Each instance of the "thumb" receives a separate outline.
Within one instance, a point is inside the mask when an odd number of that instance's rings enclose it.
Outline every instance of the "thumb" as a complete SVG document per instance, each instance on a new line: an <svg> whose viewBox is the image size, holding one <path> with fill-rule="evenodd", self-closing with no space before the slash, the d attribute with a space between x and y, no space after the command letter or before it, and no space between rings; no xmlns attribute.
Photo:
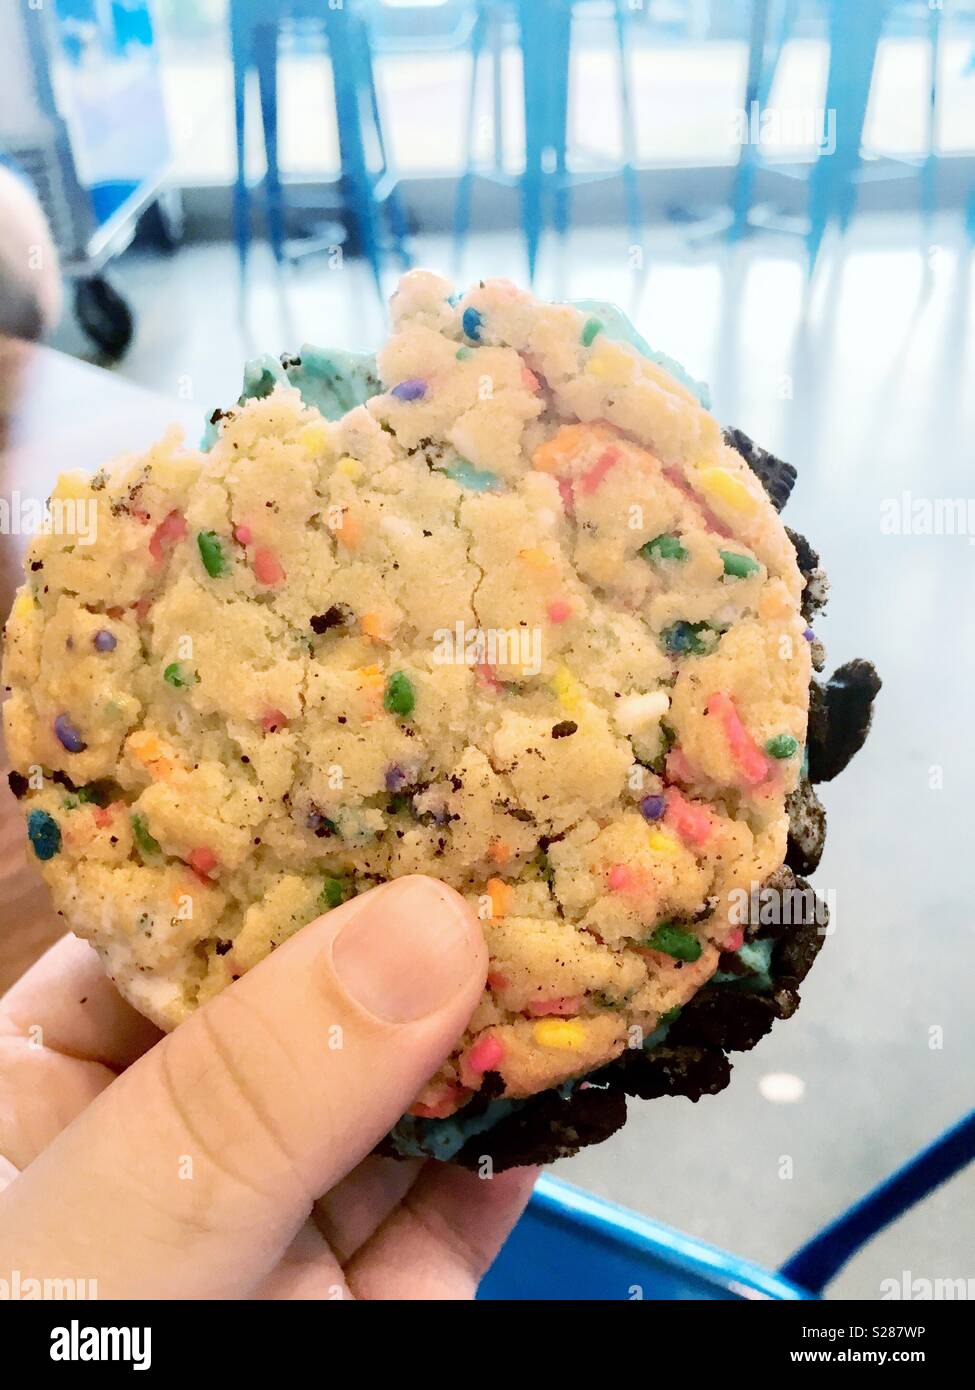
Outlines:
<svg viewBox="0 0 975 1390"><path fill-rule="evenodd" d="M22 1276L95 1278L100 1297L233 1297L247 1292L277 1261L305 1220L314 1201L362 1159L402 1113L460 1036L482 992L488 957L480 929L462 897L433 879L416 876L393 881L338 908L304 928L230 988L208 1002L119 1077L0 1196L0 1275L17 1268Z"/></svg>

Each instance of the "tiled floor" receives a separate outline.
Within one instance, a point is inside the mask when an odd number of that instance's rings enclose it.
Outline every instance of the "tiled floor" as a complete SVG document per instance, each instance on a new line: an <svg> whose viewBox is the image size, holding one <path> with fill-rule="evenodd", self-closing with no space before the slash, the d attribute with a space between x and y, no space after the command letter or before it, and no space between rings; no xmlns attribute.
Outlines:
<svg viewBox="0 0 975 1390"><path fill-rule="evenodd" d="M969 888L971 796L975 766L971 728L972 651L975 634L975 500L963 534L896 534L883 525L885 499L934 500L971 497L975 422L972 255L955 223L938 224L927 237L913 222L861 220L842 252L831 246L808 295L796 245L771 239L752 242L730 257L712 246L693 253L668 230L649 234L643 280L629 269L625 233L613 229L581 235L545 263L539 287L544 294L609 298L632 310L643 334L712 382L716 413L796 463L800 477L787 518L821 547L836 595L819 627L835 664L859 653L874 658L885 681L869 746L837 784L824 790L832 828L817 886L834 894L836 929L806 986L802 1011L737 1065L731 1089L694 1107L682 1099L637 1107L623 1135L561 1167L561 1176L759 1260L773 1264L971 1104L975 1026L970 985L975 919ZM383 320L367 278L357 266L329 271L320 262L278 277L261 253L243 295L228 247L198 246L168 260L127 258L116 275L139 312L138 337L120 371L135 381L212 406L236 396L242 358L258 349L293 348L306 338L349 347L370 344ZM971 1173L948 1186L862 1255L835 1284L836 1294L874 1300L888 1277L975 1278L975 1179ZM466 273L523 275L523 253L514 238L472 241ZM799 1078L788 1104L766 1099L776 1072ZM445 244L429 241L418 248L425 263L446 264Z"/></svg>

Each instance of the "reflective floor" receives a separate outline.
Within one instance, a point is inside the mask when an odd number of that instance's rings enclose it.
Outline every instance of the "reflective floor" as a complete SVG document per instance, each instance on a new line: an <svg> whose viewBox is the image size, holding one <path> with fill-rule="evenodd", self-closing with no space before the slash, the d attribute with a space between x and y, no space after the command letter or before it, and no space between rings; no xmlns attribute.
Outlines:
<svg viewBox="0 0 975 1390"><path fill-rule="evenodd" d="M831 835L816 886L832 895L836 928L805 987L799 1015L737 1063L731 1087L718 1098L637 1105L623 1134L559 1168L559 1176L766 1263L777 1263L824 1222L972 1104L975 1022L970 985L975 916L971 900L972 672L975 584L975 361L972 259L958 224L948 220L924 232L912 219L860 220L845 246L830 245L808 293L796 243L758 239L730 256L711 242L696 250L667 229L649 234L641 276L621 230L587 231L545 261L538 285L543 295L609 298L632 310L644 335L712 384L715 412L795 463L800 475L787 518L822 550L835 593L819 629L834 665L858 654L874 659L885 681L869 746L836 784L825 788ZM383 319L368 278L355 266L329 271L321 261L279 278L259 246L243 299L229 248L190 248L171 260L127 257L115 277L139 312L138 338L119 372L155 389L210 408L237 396L242 358L256 350L292 349L306 338L354 348L372 344ZM837 1295L876 1300L890 1280L975 1278L975 1176L971 1173L941 1191L855 1261L833 1286ZM466 274L523 276L523 254L515 238L472 240L465 261ZM424 242L418 245L419 260L440 267L450 263L444 242ZM69 329L61 344L78 346Z"/></svg>

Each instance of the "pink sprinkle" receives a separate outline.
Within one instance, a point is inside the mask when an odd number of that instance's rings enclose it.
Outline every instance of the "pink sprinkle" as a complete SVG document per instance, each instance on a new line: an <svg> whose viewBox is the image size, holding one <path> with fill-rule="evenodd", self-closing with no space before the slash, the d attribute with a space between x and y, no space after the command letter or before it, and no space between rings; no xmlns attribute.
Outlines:
<svg viewBox="0 0 975 1390"><path fill-rule="evenodd" d="M610 445L602 454L594 465L580 477L578 485L581 492L585 495L591 495L597 490L608 473L619 460L620 456L619 450Z"/></svg>
<svg viewBox="0 0 975 1390"><path fill-rule="evenodd" d="M157 562L161 562L164 557L164 547L172 545L187 535L187 526L184 516L178 511L173 509L156 528L149 542L149 549L151 557Z"/></svg>
<svg viewBox="0 0 975 1390"><path fill-rule="evenodd" d="M112 817L112 805L108 807L101 807L95 806L93 810L93 817L95 825L99 828L105 828L111 823Z"/></svg>
<svg viewBox="0 0 975 1390"><path fill-rule="evenodd" d="M700 804L687 800L677 788L669 787L665 795L667 803L664 820L685 841L695 845L704 845L713 833L713 822L710 812Z"/></svg>
<svg viewBox="0 0 975 1390"><path fill-rule="evenodd" d="M494 668L487 663L478 663L475 667L475 673L478 684L484 688L499 691L503 689L504 685L497 677Z"/></svg>
<svg viewBox="0 0 975 1390"><path fill-rule="evenodd" d="M253 534L251 527L246 524L239 524L233 528L233 536L242 545L247 546L252 542Z"/></svg>
<svg viewBox="0 0 975 1390"><path fill-rule="evenodd" d="M261 723L262 727L266 733L272 733L288 725L288 720L285 714L278 709L273 708L266 711L261 719Z"/></svg>
<svg viewBox="0 0 975 1390"><path fill-rule="evenodd" d="M465 1058L466 1070L476 1075L482 1075L487 1072L496 1069L504 1055L504 1047L502 1043L496 1036L486 1035L473 1044L466 1054Z"/></svg>
<svg viewBox="0 0 975 1390"><path fill-rule="evenodd" d="M150 608L152 604L152 598L146 595L131 606L135 612L137 619L140 623L145 622Z"/></svg>
<svg viewBox="0 0 975 1390"><path fill-rule="evenodd" d="M143 525L148 525L151 519L150 514L143 509L137 509L133 508L131 515Z"/></svg>
<svg viewBox="0 0 975 1390"><path fill-rule="evenodd" d="M573 485L570 479L566 478L558 478L558 488L567 516L572 517L574 513L575 501L574 496Z"/></svg>
<svg viewBox="0 0 975 1390"><path fill-rule="evenodd" d="M217 866L218 862L217 858L211 850L205 847L192 850L187 859L188 865L200 879L206 881Z"/></svg>
<svg viewBox="0 0 975 1390"><path fill-rule="evenodd" d="M709 530L725 538L734 539L733 534L689 485L677 469L672 467L662 469L665 478L685 496L695 504Z"/></svg>
<svg viewBox="0 0 975 1390"><path fill-rule="evenodd" d="M523 386L529 391L536 394L540 388L540 381L536 374L524 364L522 368L521 378Z"/></svg>
<svg viewBox="0 0 975 1390"><path fill-rule="evenodd" d="M672 748L667 755L665 762L665 768L668 780L689 783L695 780L694 773L690 763L683 751L678 748Z"/></svg>
<svg viewBox="0 0 975 1390"><path fill-rule="evenodd" d="M728 952L734 952L740 949L744 941L744 929L740 927L730 930L725 939L723 949Z"/></svg>
<svg viewBox="0 0 975 1390"><path fill-rule="evenodd" d="M730 697L724 692L716 692L710 696L707 705L707 714L720 719L733 756L738 764L745 782L748 786L758 786L766 780L769 774L770 763L742 722Z"/></svg>
<svg viewBox="0 0 975 1390"><path fill-rule="evenodd" d="M532 1017L553 1016L571 1016L578 1013L581 1002L579 996L565 996L530 1002L527 1006L526 1012Z"/></svg>
<svg viewBox="0 0 975 1390"><path fill-rule="evenodd" d="M548 606L548 617L553 624L558 624L564 622L567 618L571 616L572 610L571 605L564 599L555 599Z"/></svg>
<svg viewBox="0 0 975 1390"><path fill-rule="evenodd" d="M499 991L507 988L509 981L507 976L497 972L490 972L487 977L487 984L490 989Z"/></svg>
<svg viewBox="0 0 975 1390"><path fill-rule="evenodd" d="M262 584L270 586L280 583L285 577L285 572L275 552L269 548L261 547L254 552L253 567L256 579Z"/></svg>
<svg viewBox="0 0 975 1390"><path fill-rule="evenodd" d="M608 884L611 891L623 891L632 885L632 874L628 866L619 863L611 866L608 872Z"/></svg>

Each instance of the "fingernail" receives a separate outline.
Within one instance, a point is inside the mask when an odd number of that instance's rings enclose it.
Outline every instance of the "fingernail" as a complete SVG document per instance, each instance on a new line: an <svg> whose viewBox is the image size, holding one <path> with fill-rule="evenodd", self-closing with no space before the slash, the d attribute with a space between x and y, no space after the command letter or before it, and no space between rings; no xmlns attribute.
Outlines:
<svg viewBox="0 0 975 1390"><path fill-rule="evenodd" d="M481 963L476 934L472 933L468 911L460 898L434 880L419 876L395 880L375 892L341 929L332 946L333 969L341 985L358 1004L377 1017L396 1023L415 1021L443 1007L464 986Z"/></svg>

